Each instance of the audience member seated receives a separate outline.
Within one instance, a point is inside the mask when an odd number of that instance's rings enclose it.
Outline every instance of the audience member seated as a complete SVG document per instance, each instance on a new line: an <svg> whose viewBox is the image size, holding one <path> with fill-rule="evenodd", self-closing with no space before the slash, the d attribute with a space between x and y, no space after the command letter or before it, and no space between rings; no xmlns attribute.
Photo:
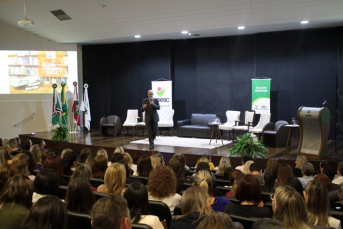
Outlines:
<svg viewBox="0 0 343 229"><path fill-rule="evenodd" d="M87 166L92 167L93 162L95 158L97 155L95 154L91 154L86 160L84 164L89 165Z"/></svg>
<svg viewBox="0 0 343 229"><path fill-rule="evenodd" d="M303 196L303 193L304 189L301 183L297 177L288 177L284 185L287 185L293 188L302 196Z"/></svg>
<svg viewBox="0 0 343 229"><path fill-rule="evenodd" d="M230 180L230 174L234 169L231 167L227 168L224 170L224 173L222 177L223 180Z"/></svg>
<svg viewBox="0 0 343 229"><path fill-rule="evenodd" d="M336 229L341 229L341 221L329 216L328 194L326 186L321 182L317 180L313 180L308 182L305 189L304 193L304 197L306 202L308 214L308 224L312 225L321 226L328 226L332 227Z"/></svg>
<svg viewBox="0 0 343 229"><path fill-rule="evenodd" d="M313 165L309 162L308 162L304 163L304 164L302 168L303 177L299 178L299 179L303 186L304 189L306 185L306 184L313 179L314 169Z"/></svg>
<svg viewBox="0 0 343 229"><path fill-rule="evenodd" d="M328 192L330 207L333 209L335 209L335 202L339 201L343 203L343 182L339 185L338 186L338 190L333 191L329 193Z"/></svg>
<svg viewBox="0 0 343 229"><path fill-rule="evenodd" d="M245 163L243 173L246 174L250 174L250 168L251 164L255 163L251 160L249 161L248 161Z"/></svg>
<svg viewBox="0 0 343 229"><path fill-rule="evenodd" d="M243 226L239 226L231 220L230 216L224 213L220 212L212 212L212 213L205 217L204 218L199 224L196 229L239 229L243 229Z"/></svg>
<svg viewBox="0 0 343 229"><path fill-rule="evenodd" d="M50 156L54 156L55 154L55 152L51 149L45 149L45 150L42 155L42 166L44 163L45 159L49 157ZM38 168L41 169L41 168L42 167Z"/></svg>
<svg viewBox="0 0 343 229"><path fill-rule="evenodd" d="M211 161L210 157L206 155L203 156L197 160L196 166L195 166L197 169L198 164L202 162L204 162L208 163L210 167L210 171L214 169L214 165Z"/></svg>
<svg viewBox="0 0 343 229"><path fill-rule="evenodd" d="M95 201L94 194L89 183L87 179L83 178L77 178L70 181L68 187L66 194L65 201L68 210L80 213L83 213L90 214L91 209Z"/></svg>
<svg viewBox="0 0 343 229"><path fill-rule="evenodd" d="M69 181L63 179L63 170L62 159L58 156L51 156L45 159L43 166L42 164L41 170L46 169L44 168L49 168L53 169L58 173L59 177L59 185L62 185L67 186Z"/></svg>
<svg viewBox="0 0 343 229"><path fill-rule="evenodd" d="M275 194L271 196L273 212L274 212L272 219L261 219L253 224L252 229L271 229L278 228L307 229L311 229L307 224L308 219L308 215L306 210L306 206L303 198L296 190L289 186L285 185L277 188Z"/></svg>
<svg viewBox="0 0 343 229"><path fill-rule="evenodd" d="M322 173L323 174L325 174L330 180L332 182L336 175L336 171L331 165L327 165L323 168Z"/></svg>
<svg viewBox="0 0 343 229"><path fill-rule="evenodd" d="M176 178L171 168L167 166L159 166L150 173L148 184L147 183L148 188L149 200L154 200L161 201L167 204L171 211L172 212L173 212L176 205L180 204L181 197L180 195L176 193Z"/></svg>
<svg viewBox="0 0 343 229"><path fill-rule="evenodd" d="M0 229L15 229L24 227L25 219L29 213L32 203L33 186L31 181L27 176L17 175L9 178L5 185L1 194L0 203Z"/></svg>
<svg viewBox="0 0 343 229"><path fill-rule="evenodd" d="M225 208L225 213L231 215L235 215L245 217L265 218L269 218L273 215L268 207L263 207L264 203L262 202L261 193L261 187L257 178L253 175L244 175L240 180L238 184L235 197L240 201L240 205L236 204L227 204Z"/></svg>
<svg viewBox="0 0 343 229"><path fill-rule="evenodd" d="M149 177L150 172L152 171L151 160L149 156L145 154L142 154L139 159L137 163L137 171L132 175L138 176L142 176Z"/></svg>
<svg viewBox="0 0 343 229"><path fill-rule="evenodd" d="M59 179L58 175L56 171L52 169L47 168L43 170L40 170L35 179L33 183L35 192L33 193L32 200L33 204L34 204L41 198L48 195L56 196L57 198L58 194L59 184Z"/></svg>
<svg viewBox="0 0 343 229"><path fill-rule="evenodd" d="M244 175L243 174L240 170L237 169L233 170L230 174L230 179L229 179L231 186L231 191L230 191L226 193L225 194L226 197L234 198L235 196L238 183L239 179L240 178Z"/></svg>
<svg viewBox="0 0 343 229"><path fill-rule="evenodd" d="M159 152L158 154L152 155L150 157L151 161L152 169L154 169L159 166L165 165L165 162L163 157Z"/></svg>
<svg viewBox="0 0 343 229"><path fill-rule="evenodd" d="M214 190L215 187L213 178L209 171L205 170L200 170L202 171L198 171L195 175L194 182L194 186L204 187L208 191L210 198L210 203L213 211L218 212L218 211L223 212L226 205L231 203L228 199L217 195L215 195Z"/></svg>
<svg viewBox="0 0 343 229"><path fill-rule="evenodd" d="M262 168L261 164L255 162L250 165L250 174L255 176L258 180L261 186L262 185L264 184L264 178L262 174Z"/></svg>
<svg viewBox="0 0 343 229"><path fill-rule="evenodd" d="M183 169L181 165L177 159L173 159L172 157L171 161L170 159L168 165L173 171L177 181L177 185L176 192L181 195L183 191L183 186L182 186L185 181L185 178L182 173Z"/></svg>
<svg viewBox="0 0 343 229"><path fill-rule="evenodd" d="M183 214L172 219L170 229L195 229L198 225L205 217L211 213L210 198L206 189L202 187L190 187L184 192L182 196L181 207L181 213Z"/></svg>
<svg viewBox="0 0 343 229"><path fill-rule="evenodd" d="M37 168L37 162L33 157L30 151L28 150L22 150L21 153L26 154L24 155L28 156L28 162L27 160L28 165L28 169L31 175L32 173L33 175L33 171Z"/></svg>
<svg viewBox="0 0 343 229"><path fill-rule="evenodd" d="M30 151L34 160L38 163L37 164L41 165L42 161L42 153L40 148L38 144L33 145L30 149Z"/></svg>
<svg viewBox="0 0 343 229"><path fill-rule="evenodd" d="M41 153L42 154L45 150L46 143L45 142L43 139L41 139L37 141L38 146L39 145Z"/></svg>
<svg viewBox="0 0 343 229"><path fill-rule="evenodd" d="M125 192L123 196L127 201L128 207L130 211L130 216L132 223L135 223L146 224L150 226L154 229L164 229L164 228L158 217L150 214L149 206L148 195L146 187L143 184L135 182L129 185Z"/></svg>
<svg viewBox="0 0 343 229"><path fill-rule="evenodd" d="M272 158L268 160L266 166L264 173L265 172L272 172L277 171L274 173L277 173L278 168L279 164L277 159L274 159Z"/></svg>
<svg viewBox="0 0 343 229"><path fill-rule="evenodd" d="M4 165L8 163L7 162L5 155L6 153L3 147L0 147L0 169L1 167L2 166Z"/></svg>
<svg viewBox="0 0 343 229"><path fill-rule="evenodd" d="M106 157L107 156L101 155L97 156L96 156L92 164L92 171L91 177L93 178L104 179L104 176L106 171L108 167L108 161Z"/></svg>
<svg viewBox="0 0 343 229"><path fill-rule="evenodd" d="M186 164L186 159L184 155L180 153L175 153L172 157L171 159L177 159L179 162L182 168L182 170L181 174L185 177L186 177L188 170L189 172L189 168Z"/></svg>
<svg viewBox="0 0 343 229"><path fill-rule="evenodd" d="M108 154L106 150L103 148L101 148L97 151L96 156L103 155L107 158L108 161L109 159ZM112 163L109 161L108 164L108 166Z"/></svg>
<svg viewBox="0 0 343 229"><path fill-rule="evenodd" d="M81 178L86 180L86 181L90 183L90 179L92 174L91 168L87 165L83 164L77 167L70 179L69 183L73 180L77 178ZM91 187L92 191L96 191L98 189L95 187Z"/></svg>
<svg viewBox="0 0 343 229"><path fill-rule="evenodd" d="M42 198L38 200L36 204L32 207L28 216L28 220L24 228L25 229L49 228L53 229L55 228L62 229L67 229L67 212L66 205L58 198L54 196L48 196Z"/></svg>
<svg viewBox="0 0 343 229"><path fill-rule="evenodd" d="M275 173L267 171L267 172L264 173L264 182L263 180L264 185L262 191L267 192L275 192L275 182L277 177L277 173Z"/></svg>
<svg viewBox="0 0 343 229"><path fill-rule="evenodd" d="M276 182L276 187L284 185L288 177L293 177L293 171L290 165L286 163L281 163L283 164L279 164L279 166L277 174L277 178L275 182Z"/></svg>
<svg viewBox="0 0 343 229"><path fill-rule="evenodd" d="M19 175L19 173L17 169L14 165L10 164L6 164L0 167L0 193L1 195L4 186L8 179L13 176L18 175Z"/></svg>
<svg viewBox="0 0 343 229"><path fill-rule="evenodd" d="M303 177L303 173L302 169L304 164L307 162L307 158L305 156L301 155L297 156L295 163L295 168L293 168L293 172L294 176L299 177Z"/></svg>
<svg viewBox="0 0 343 229"><path fill-rule="evenodd" d="M215 169L212 169L217 171L219 167L219 166L221 163L221 162L225 160L230 162L230 164L231 164L229 156L222 156L219 162L219 165L214 168Z"/></svg>
<svg viewBox="0 0 343 229"><path fill-rule="evenodd" d="M123 159L127 164L129 168L129 175L133 175L136 170L137 172L137 165L133 164L133 160L130 154L126 152L124 152L123 155Z"/></svg>
<svg viewBox="0 0 343 229"><path fill-rule="evenodd" d="M324 174L318 174L312 179L320 181L326 186L328 193L333 191L332 183L330 179Z"/></svg>
<svg viewBox="0 0 343 229"><path fill-rule="evenodd" d="M111 163L113 163L118 162L123 160L123 154L122 153L114 152L111 157Z"/></svg>
<svg viewBox="0 0 343 229"><path fill-rule="evenodd" d="M11 152L18 151L19 149L17 147L17 143L15 138L11 138L13 139L10 139L8 143L11 150Z"/></svg>
<svg viewBox="0 0 343 229"><path fill-rule="evenodd" d="M123 164L117 163L113 163L112 165L107 168L104 179L104 184L99 186L97 189L98 192L106 193L115 195L118 194L124 195L123 194L125 190L126 180L126 174L125 167Z"/></svg>
<svg viewBox="0 0 343 229"><path fill-rule="evenodd" d="M343 181L343 162L339 162L341 163L338 163L337 171L337 175L338 177L333 180L332 183L338 185L342 183Z"/></svg>
<svg viewBox="0 0 343 229"><path fill-rule="evenodd" d="M9 146L4 146L2 147L4 150L6 163L8 164L12 164L12 157Z"/></svg>
<svg viewBox="0 0 343 229"><path fill-rule="evenodd" d="M224 171L228 168L231 168L231 163L229 158L227 157L222 157L220 161L219 165L217 169L216 174L220 175L224 175Z"/></svg>
<svg viewBox="0 0 343 229"><path fill-rule="evenodd" d="M114 195L106 197L100 199L93 205L91 213L91 222L93 229L113 229L111 228L120 229L131 229L131 224L130 215L126 200L122 196L118 195Z"/></svg>
<svg viewBox="0 0 343 229"><path fill-rule="evenodd" d="M241 159L241 164L243 165L239 166L238 166L234 169L237 169L241 171L242 173L244 170L244 166L247 161L251 161L252 159L252 157L251 156L246 154L247 155L243 155Z"/></svg>
<svg viewBox="0 0 343 229"><path fill-rule="evenodd" d="M14 138L16 139L17 145L18 150L22 150L21 143L21 139L18 137Z"/></svg>
<svg viewBox="0 0 343 229"><path fill-rule="evenodd" d="M91 149L89 148L83 148L80 153L78 163L85 163L85 162L90 155L92 155Z"/></svg>
<svg viewBox="0 0 343 229"><path fill-rule="evenodd" d="M70 151L72 152L66 152L63 157L62 160L64 175L69 176L71 176L72 175L74 170L76 169L77 165L77 156L74 152Z"/></svg>
<svg viewBox="0 0 343 229"><path fill-rule="evenodd" d="M66 149L62 150L60 157L63 159L64 155L68 152L73 152L72 149L68 148L64 148Z"/></svg>
<svg viewBox="0 0 343 229"><path fill-rule="evenodd" d="M12 163L17 169L20 175L24 175L28 177L32 180L34 180L34 176L29 174L31 173L29 171L27 168L28 168L28 161L29 157L23 153L20 153L13 157Z"/></svg>

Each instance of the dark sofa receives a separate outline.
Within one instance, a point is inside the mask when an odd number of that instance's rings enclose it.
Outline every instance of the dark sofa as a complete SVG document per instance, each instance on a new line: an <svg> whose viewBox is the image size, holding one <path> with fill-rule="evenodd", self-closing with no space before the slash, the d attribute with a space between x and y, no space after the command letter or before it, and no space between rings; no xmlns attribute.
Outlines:
<svg viewBox="0 0 343 229"><path fill-rule="evenodd" d="M210 138L211 136L211 127L208 126L209 121L217 118L217 114L204 114L194 113L196 114L192 114L191 119L189 119L177 121L177 133L179 137L191 137Z"/></svg>

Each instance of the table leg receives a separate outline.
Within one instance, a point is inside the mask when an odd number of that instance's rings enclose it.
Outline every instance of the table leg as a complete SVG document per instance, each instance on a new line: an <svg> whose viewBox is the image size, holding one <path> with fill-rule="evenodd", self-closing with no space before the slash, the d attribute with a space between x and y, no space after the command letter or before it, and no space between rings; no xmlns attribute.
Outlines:
<svg viewBox="0 0 343 229"><path fill-rule="evenodd" d="M220 138L222 142L222 146L223 144L224 146L222 136L220 130L218 126L217 130L219 134Z"/></svg>
<svg viewBox="0 0 343 229"><path fill-rule="evenodd" d="M212 128L211 133L210 141L209 146L211 143L211 142L214 132L214 127L212 126L210 127Z"/></svg>
<svg viewBox="0 0 343 229"><path fill-rule="evenodd" d="M289 133L286 146L286 151L290 152L291 143L292 133L292 129L294 128L290 127Z"/></svg>

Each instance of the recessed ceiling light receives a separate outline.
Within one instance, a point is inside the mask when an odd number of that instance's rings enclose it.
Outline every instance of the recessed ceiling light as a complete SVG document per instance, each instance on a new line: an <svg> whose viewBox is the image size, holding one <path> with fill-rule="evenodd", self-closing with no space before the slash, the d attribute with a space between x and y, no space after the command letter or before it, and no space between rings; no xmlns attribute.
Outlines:
<svg viewBox="0 0 343 229"><path fill-rule="evenodd" d="M245 29L245 27L243 26L239 26L238 29L241 30Z"/></svg>
<svg viewBox="0 0 343 229"><path fill-rule="evenodd" d="M188 33L189 36L191 36L191 33Z"/></svg>
<svg viewBox="0 0 343 229"><path fill-rule="evenodd" d="M133 37L137 38L141 38L141 35L136 35Z"/></svg>
<svg viewBox="0 0 343 229"><path fill-rule="evenodd" d="M185 31L185 30L180 33L184 34L188 34L188 31Z"/></svg>
<svg viewBox="0 0 343 229"><path fill-rule="evenodd" d="M99 4L101 8L107 8L107 6L105 4L101 3Z"/></svg>
<svg viewBox="0 0 343 229"><path fill-rule="evenodd" d="M308 24L310 22L308 21L301 21L301 24Z"/></svg>

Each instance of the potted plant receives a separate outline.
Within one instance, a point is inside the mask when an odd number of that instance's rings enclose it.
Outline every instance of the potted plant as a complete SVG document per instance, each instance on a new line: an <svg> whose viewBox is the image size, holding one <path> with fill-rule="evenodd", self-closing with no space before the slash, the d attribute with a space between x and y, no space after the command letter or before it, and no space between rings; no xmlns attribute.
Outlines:
<svg viewBox="0 0 343 229"><path fill-rule="evenodd" d="M61 141L65 141L69 142L70 141L69 134L68 126L66 124L62 123L57 123L57 124L53 126L52 132L54 132L55 133L51 140L52 142Z"/></svg>
<svg viewBox="0 0 343 229"><path fill-rule="evenodd" d="M263 145L261 141L257 138L255 134L251 133L246 133L241 137L237 137L237 143L233 148L228 151L231 152L231 155L240 155L242 156L247 154L251 156L255 159L258 155L259 156L263 158L267 158L263 152L264 151L269 151Z"/></svg>

